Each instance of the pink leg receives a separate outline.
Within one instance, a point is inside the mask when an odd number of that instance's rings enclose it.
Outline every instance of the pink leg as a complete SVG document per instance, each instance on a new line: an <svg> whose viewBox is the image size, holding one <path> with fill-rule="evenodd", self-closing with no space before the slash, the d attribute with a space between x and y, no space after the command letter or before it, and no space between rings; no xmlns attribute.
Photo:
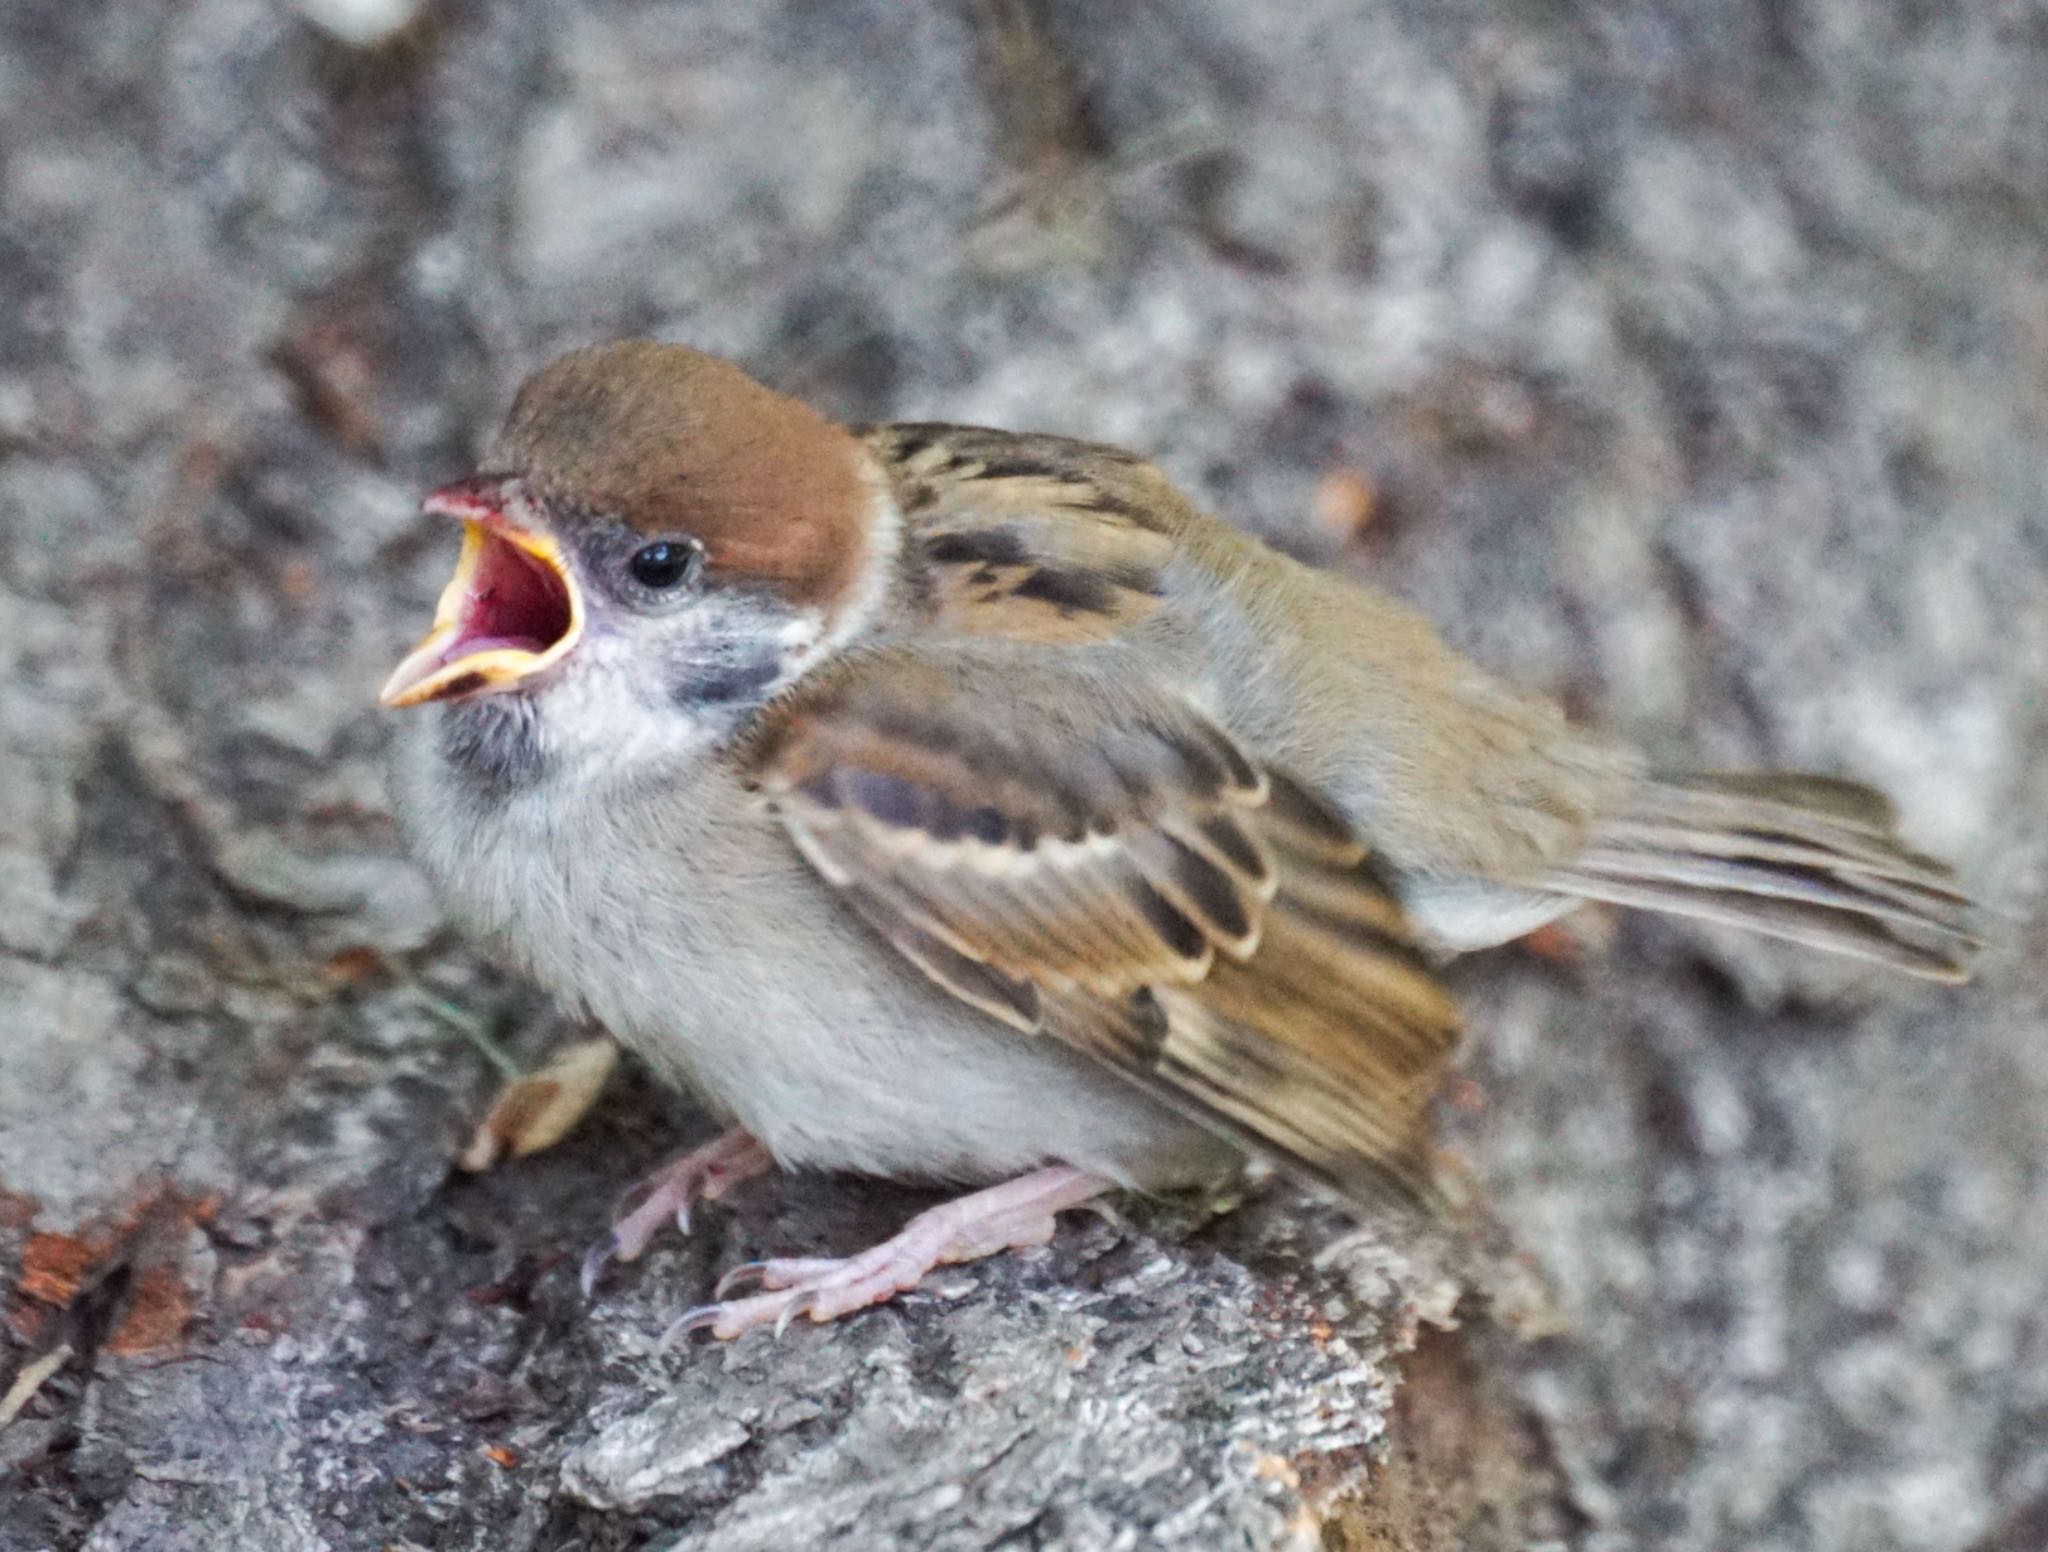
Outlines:
<svg viewBox="0 0 2048 1552"><path fill-rule="evenodd" d="M691 1209L696 1202L717 1200L736 1185L773 1169L773 1159L750 1133L736 1127L665 1164L636 1188L648 1192L641 1203L616 1221L606 1236L593 1246L583 1262L580 1280L584 1295L588 1298L609 1263L635 1261L671 1217L681 1232L689 1232Z"/></svg>
<svg viewBox="0 0 2048 1552"><path fill-rule="evenodd" d="M1113 1188L1112 1182L1065 1165L1039 1169L1009 1182L949 1201L916 1216L897 1236L850 1258L787 1258L750 1263L730 1271L714 1291L718 1301L689 1311L671 1328L666 1341L705 1328L720 1338L730 1338L758 1326L773 1323L779 1330L800 1313L820 1323L883 1301L912 1288L936 1265L969 1261L1007 1249L1047 1243L1053 1235L1056 1213L1085 1203ZM766 1290L751 1297L726 1300L725 1294L748 1283Z"/></svg>

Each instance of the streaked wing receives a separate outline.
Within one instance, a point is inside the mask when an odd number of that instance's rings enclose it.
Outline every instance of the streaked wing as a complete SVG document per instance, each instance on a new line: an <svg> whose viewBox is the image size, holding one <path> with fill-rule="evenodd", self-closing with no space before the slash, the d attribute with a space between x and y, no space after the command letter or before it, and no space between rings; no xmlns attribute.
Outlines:
<svg viewBox="0 0 2048 1552"><path fill-rule="evenodd" d="M935 624L972 634L1063 645L1105 639L1148 618L1160 607L1161 574L1173 556L1186 502L1154 466L1122 450L1055 437L937 424L899 424L868 428L862 435L891 474Z"/></svg>
<svg viewBox="0 0 2048 1552"><path fill-rule="evenodd" d="M1112 1065L1162 1098L1249 1146L1355 1197L1382 1195L1388 1183L1427 1196L1421 1149L1426 1102L1457 1033L1456 1011L1418 951L1396 899L1345 818L1284 773L1260 767L1217 727L1177 699L1069 683L1046 664L949 658L946 671L906 653L867 657L782 706L756 747L760 780L804 856L877 931L940 986L1018 1029L1059 1038Z"/></svg>

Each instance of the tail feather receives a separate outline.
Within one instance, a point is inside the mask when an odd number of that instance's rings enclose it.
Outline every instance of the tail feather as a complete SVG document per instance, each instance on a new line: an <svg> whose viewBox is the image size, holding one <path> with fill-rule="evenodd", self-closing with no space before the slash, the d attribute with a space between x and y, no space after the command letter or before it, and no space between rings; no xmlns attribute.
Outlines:
<svg viewBox="0 0 2048 1552"><path fill-rule="evenodd" d="M1895 834L1890 803L1870 788L1822 777L1705 775L1654 782L1629 809L1596 829L1586 849L1546 880L1547 886L1581 897L1732 924L1941 980L1965 980L1980 946L1976 910L1946 865L1906 847Z"/></svg>
<svg viewBox="0 0 2048 1552"><path fill-rule="evenodd" d="M1668 780L1657 791L1693 799L1702 795L1747 799L1808 814L1827 815L1852 826L1887 836L1897 827L1897 809L1886 794L1863 783L1804 772L1713 772L1691 774Z"/></svg>

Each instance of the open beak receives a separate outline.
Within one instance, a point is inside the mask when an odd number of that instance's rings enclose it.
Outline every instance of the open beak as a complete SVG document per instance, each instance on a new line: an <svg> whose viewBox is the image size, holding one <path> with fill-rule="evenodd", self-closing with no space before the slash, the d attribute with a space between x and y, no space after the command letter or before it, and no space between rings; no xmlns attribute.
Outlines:
<svg viewBox="0 0 2048 1552"><path fill-rule="evenodd" d="M501 490L494 481L463 481L430 494L421 505L424 512L455 517L464 524L463 544L454 573L439 599L432 630L398 665L379 693L382 705L400 707L511 689L560 660L578 641L584 624L579 592L558 544L550 536L518 527L505 517Z"/></svg>

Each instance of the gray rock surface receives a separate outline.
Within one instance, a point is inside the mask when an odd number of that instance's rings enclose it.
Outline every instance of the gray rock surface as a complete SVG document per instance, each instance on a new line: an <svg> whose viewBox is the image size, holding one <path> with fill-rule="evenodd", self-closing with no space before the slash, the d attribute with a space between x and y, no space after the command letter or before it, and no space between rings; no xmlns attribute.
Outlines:
<svg viewBox="0 0 2048 1552"><path fill-rule="evenodd" d="M350 50L267 0L141 5L14 0L0 24L0 1390L42 1354L72 1350L0 1433L0 1552L47 1548L1446 1548L1458 1545L2020 1552L2048 1537L2048 919L2048 93L2048 26L2030 5L1620 0L1589 4L682 3L436 0L381 50ZM1474 1038L1444 1126L1548 1300L1468 1301L1446 1336L1444 1278L1373 1244L1317 1269L1318 1231L1282 1197L1211 1224L1075 1222L1048 1252L961 1272L950 1293L774 1343L655 1350L666 1319L744 1254L860 1243L919 1199L849 1181L770 1184L580 1302L573 1267L617 1187L698 1125L636 1079L559 1151L468 1178L449 1165L495 1078L435 1004L479 1018L527 1062L567 1032L444 931L391 830L371 688L424 617L449 558L416 493L458 471L523 371L572 341L649 330L729 353L841 415L976 418L1144 447L1235 521L1419 600L1473 653L1682 761L1827 767L1878 781L2006 915L2001 950L1969 991L1905 988L1682 928L1634 923L1460 970Z"/></svg>

